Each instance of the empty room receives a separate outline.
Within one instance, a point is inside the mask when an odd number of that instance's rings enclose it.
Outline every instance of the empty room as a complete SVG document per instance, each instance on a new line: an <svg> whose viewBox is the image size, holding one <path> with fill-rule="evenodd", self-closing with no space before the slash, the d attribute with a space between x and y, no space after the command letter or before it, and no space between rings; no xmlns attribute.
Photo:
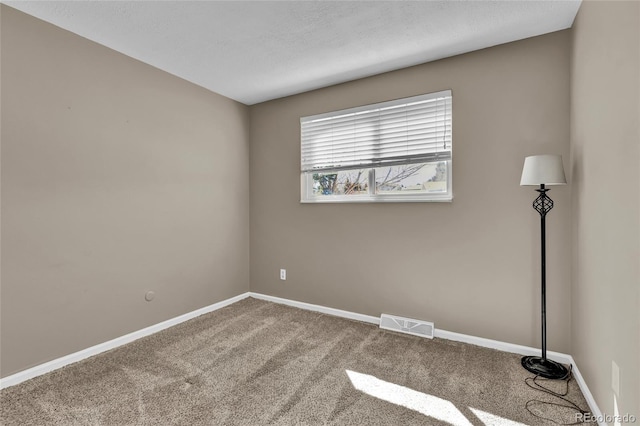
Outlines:
<svg viewBox="0 0 640 426"><path fill-rule="evenodd" d="M526 1L2 1L0 8L0 214L0 425L403 425L506 426L572 424L626 425L640 422L640 1L548 0Z"/></svg>

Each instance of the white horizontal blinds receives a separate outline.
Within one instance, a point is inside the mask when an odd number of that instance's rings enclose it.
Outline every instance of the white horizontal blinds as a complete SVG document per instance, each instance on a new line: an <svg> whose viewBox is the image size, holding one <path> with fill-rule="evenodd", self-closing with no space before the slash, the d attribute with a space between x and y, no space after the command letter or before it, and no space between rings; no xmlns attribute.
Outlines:
<svg viewBox="0 0 640 426"><path fill-rule="evenodd" d="M451 158L452 141L451 118L452 105L451 90L431 94L309 117L301 118L301 148L303 172L326 169L335 170L445 160Z"/></svg>

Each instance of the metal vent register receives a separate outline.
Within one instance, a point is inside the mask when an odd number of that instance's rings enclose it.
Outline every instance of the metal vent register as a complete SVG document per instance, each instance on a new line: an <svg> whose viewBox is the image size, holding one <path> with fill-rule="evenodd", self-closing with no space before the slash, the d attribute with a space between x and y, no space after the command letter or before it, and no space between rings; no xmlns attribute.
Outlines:
<svg viewBox="0 0 640 426"><path fill-rule="evenodd" d="M380 328L388 330L400 332L417 336L429 338L434 338L434 324L430 322L384 314L382 314L380 320Z"/></svg>

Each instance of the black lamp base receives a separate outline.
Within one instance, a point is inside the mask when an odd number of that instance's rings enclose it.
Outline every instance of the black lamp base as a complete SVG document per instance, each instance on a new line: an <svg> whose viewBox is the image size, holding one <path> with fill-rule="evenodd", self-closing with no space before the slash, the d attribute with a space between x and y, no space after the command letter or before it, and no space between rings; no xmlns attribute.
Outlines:
<svg viewBox="0 0 640 426"><path fill-rule="evenodd" d="M526 356L521 359L522 366L527 370L539 376L549 379L563 379L568 376L569 372L565 366L554 361L536 356Z"/></svg>

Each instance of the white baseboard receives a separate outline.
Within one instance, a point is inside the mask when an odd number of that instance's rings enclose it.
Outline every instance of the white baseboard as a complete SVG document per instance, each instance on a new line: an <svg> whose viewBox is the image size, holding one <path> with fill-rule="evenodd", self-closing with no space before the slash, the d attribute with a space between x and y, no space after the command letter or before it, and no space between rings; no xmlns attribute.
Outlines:
<svg viewBox="0 0 640 426"><path fill-rule="evenodd" d="M579 370L577 365L571 356L572 373L582 392L588 404L592 414L598 421L598 426L608 426L606 422L604 422L604 418L603 414L600 410L584 379Z"/></svg>
<svg viewBox="0 0 640 426"><path fill-rule="evenodd" d="M71 354L67 355L0 379L0 389L6 388L55 370L98 354L115 348L152 334L199 316L219 309L234 303L250 296L248 292L242 294L182 315L108 341Z"/></svg>
<svg viewBox="0 0 640 426"><path fill-rule="evenodd" d="M318 305L252 292L247 292L242 294L140 330L45 363L0 379L0 389L16 385L27 380L123 345L199 316L219 309L249 297L286 305L303 309L364 322L379 325L380 319L376 317ZM437 329L435 328L433 337L473 344L479 346L522 355L538 355L541 351L535 348ZM586 400L593 415L597 418L602 418L602 414L576 364L571 355L555 352L547 351L548 357L558 362L572 365L572 372ZM601 423L600 426L606 426L606 423Z"/></svg>
<svg viewBox="0 0 640 426"><path fill-rule="evenodd" d="M380 318L338 309L302 302L252 292L248 292L249 296L254 298L295 307L308 310L346 318L379 325L380 321Z"/></svg>
<svg viewBox="0 0 640 426"><path fill-rule="evenodd" d="M480 337L457 333L439 329L435 329L434 333L434 337L461 342L467 343L479 346L522 355L531 356L540 355L542 350L526 346L499 341ZM570 355L551 351L547 351L548 358L564 364L572 364L573 359Z"/></svg>

